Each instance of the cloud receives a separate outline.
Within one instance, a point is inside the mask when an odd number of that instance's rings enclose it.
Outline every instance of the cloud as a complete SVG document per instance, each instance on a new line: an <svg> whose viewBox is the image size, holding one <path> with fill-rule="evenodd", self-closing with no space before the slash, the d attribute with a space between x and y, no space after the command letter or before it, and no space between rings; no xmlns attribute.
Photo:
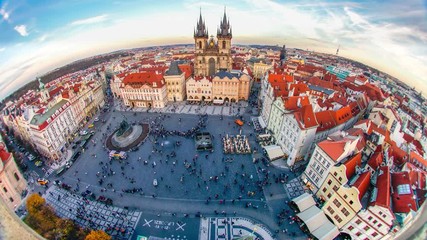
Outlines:
<svg viewBox="0 0 427 240"><path fill-rule="evenodd" d="M14 27L14 31L15 29L21 36L25 36L24 37L29 35L27 31L27 29L26 25L18 25Z"/></svg>
<svg viewBox="0 0 427 240"><path fill-rule="evenodd" d="M7 3L3 5L0 10L0 14L2 17L2 21L10 21L10 12L11 14L10 10L9 13L6 9L7 5Z"/></svg>
<svg viewBox="0 0 427 240"><path fill-rule="evenodd" d="M108 19L108 15L104 14L104 15L95 16L95 17L88 18L77 20L71 23L70 25L76 26L81 25L86 25L98 23L106 21Z"/></svg>
<svg viewBox="0 0 427 240"><path fill-rule="evenodd" d="M4 48L0 48L0 52L2 52L6 50L6 48L2 47Z"/></svg>

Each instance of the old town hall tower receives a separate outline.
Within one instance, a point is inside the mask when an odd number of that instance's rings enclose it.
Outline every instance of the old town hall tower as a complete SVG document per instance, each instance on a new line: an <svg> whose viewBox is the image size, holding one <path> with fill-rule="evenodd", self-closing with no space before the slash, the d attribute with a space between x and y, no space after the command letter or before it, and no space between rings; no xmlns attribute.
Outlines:
<svg viewBox="0 0 427 240"><path fill-rule="evenodd" d="M195 76L211 76L220 70L231 71L232 67L231 48L232 30L224 9L224 15L219 27L217 30L217 40L216 42L213 35L209 36L206 26L201 14L197 23L197 26L194 32L195 46L195 64L194 68Z"/></svg>

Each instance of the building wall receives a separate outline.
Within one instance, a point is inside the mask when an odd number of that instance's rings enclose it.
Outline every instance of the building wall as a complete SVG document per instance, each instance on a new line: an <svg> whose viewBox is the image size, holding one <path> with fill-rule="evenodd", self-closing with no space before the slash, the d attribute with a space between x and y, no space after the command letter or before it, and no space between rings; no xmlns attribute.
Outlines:
<svg viewBox="0 0 427 240"><path fill-rule="evenodd" d="M141 107L162 108L166 106L167 100L167 96L166 85L163 85L161 88L157 88L146 85L144 85L139 88L134 88L129 85L125 85L127 86L121 87L121 94L125 105L131 107Z"/></svg>
<svg viewBox="0 0 427 240"><path fill-rule="evenodd" d="M391 239L392 235L388 234L392 226L394 218L392 212L388 209L378 206L371 206L366 209L359 211L357 215L349 222L342 228L342 231L350 235L354 239L366 239L366 238L374 240L381 239Z"/></svg>
<svg viewBox="0 0 427 240"><path fill-rule="evenodd" d="M335 163L321 148L316 145L316 147L304 172L302 175L302 180L309 185L313 192L317 192L325 180L328 174L330 169Z"/></svg>
<svg viewBox="0 0 427 240"><path fill-rule="evenodd" d="M337 190L348 181L347 177L346 176L346 168L344 164L337 166L333 166L330 170L325 180L321 185L319 189L316 194L317 197L326 201L328 201Z"/></svg>
<svg viewBox="0 0 427 240"><path fill-rule="evenodd" d="M168 101L172 102L179 101L184 101L186 92L185 73L180 74L182 75L174 76L164 76L165 81L167 86L167 97Z"/></svg>
<svg viewBox="0 0 427 240"><path fill-rule="evenodd" d="M0 161L0 195L4 201L10 209L14 209L22 203L23 198L21 197L22 193L27 187L27 183L25 179L20 172L18 168L12 155L10 157L5 163Z"/></svg>
<svg viewBox="0 0 427 240"><path fill-rule="evenodd" d="M212 101L212 82L205 78L202 79L197 81L193 78L189 78L186 83L187 100L192 101L202 101L200 100L208 101Z"/></svg>
<svg viewBox="0 0 427 240"><path fill-rule="evenodd" d="M351 221L351 220L362 207L358 197L359 191L354 187L349 187L341 186L335 194L333 194L329 200L325 203L322 209L327 216L333 221L336 226L340 229L346 224Z"/></svg>

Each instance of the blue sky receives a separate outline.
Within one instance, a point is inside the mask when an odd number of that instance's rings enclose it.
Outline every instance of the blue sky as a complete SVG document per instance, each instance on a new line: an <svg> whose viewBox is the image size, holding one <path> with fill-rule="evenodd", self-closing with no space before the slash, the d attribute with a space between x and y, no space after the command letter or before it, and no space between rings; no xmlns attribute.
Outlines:
<svg viewBox="0 0 427 240"><path fill-rule="evenodd" d="M233 31L233 43L277 44L329 53L333 53L340 44L340 55L361 61L388 73L427 93L427 0L341 1L276 1L268 0L196 1L190 0L178 1L132 0L123 1L79 0L70 1L52 0L37 1L33 0L21 0L5 1L1 0L0 5L0 100L25 83L55 68L81 58L125 48L180 43L193 43L192 33L201 8L210 33L214 33L221 19L225 4Z"/></svg>

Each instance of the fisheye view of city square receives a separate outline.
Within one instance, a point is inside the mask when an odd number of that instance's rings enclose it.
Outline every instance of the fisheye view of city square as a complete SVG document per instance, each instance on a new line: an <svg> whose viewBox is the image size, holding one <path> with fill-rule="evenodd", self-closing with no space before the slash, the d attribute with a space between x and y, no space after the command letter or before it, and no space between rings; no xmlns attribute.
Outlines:
<svg viewBox="0 0 427 240"><path fill-rule="evenodd" d="M125 1L40 1L17 0L0 2L0 239L163 240L274 240L291 239L340 240L427 239L427 217L425 200L427 196L427 102L425 96L427 88L427 2L422 0L396 1L275 1L271 0L199 1L194 0L166 1L129 0Z"/></svg>

